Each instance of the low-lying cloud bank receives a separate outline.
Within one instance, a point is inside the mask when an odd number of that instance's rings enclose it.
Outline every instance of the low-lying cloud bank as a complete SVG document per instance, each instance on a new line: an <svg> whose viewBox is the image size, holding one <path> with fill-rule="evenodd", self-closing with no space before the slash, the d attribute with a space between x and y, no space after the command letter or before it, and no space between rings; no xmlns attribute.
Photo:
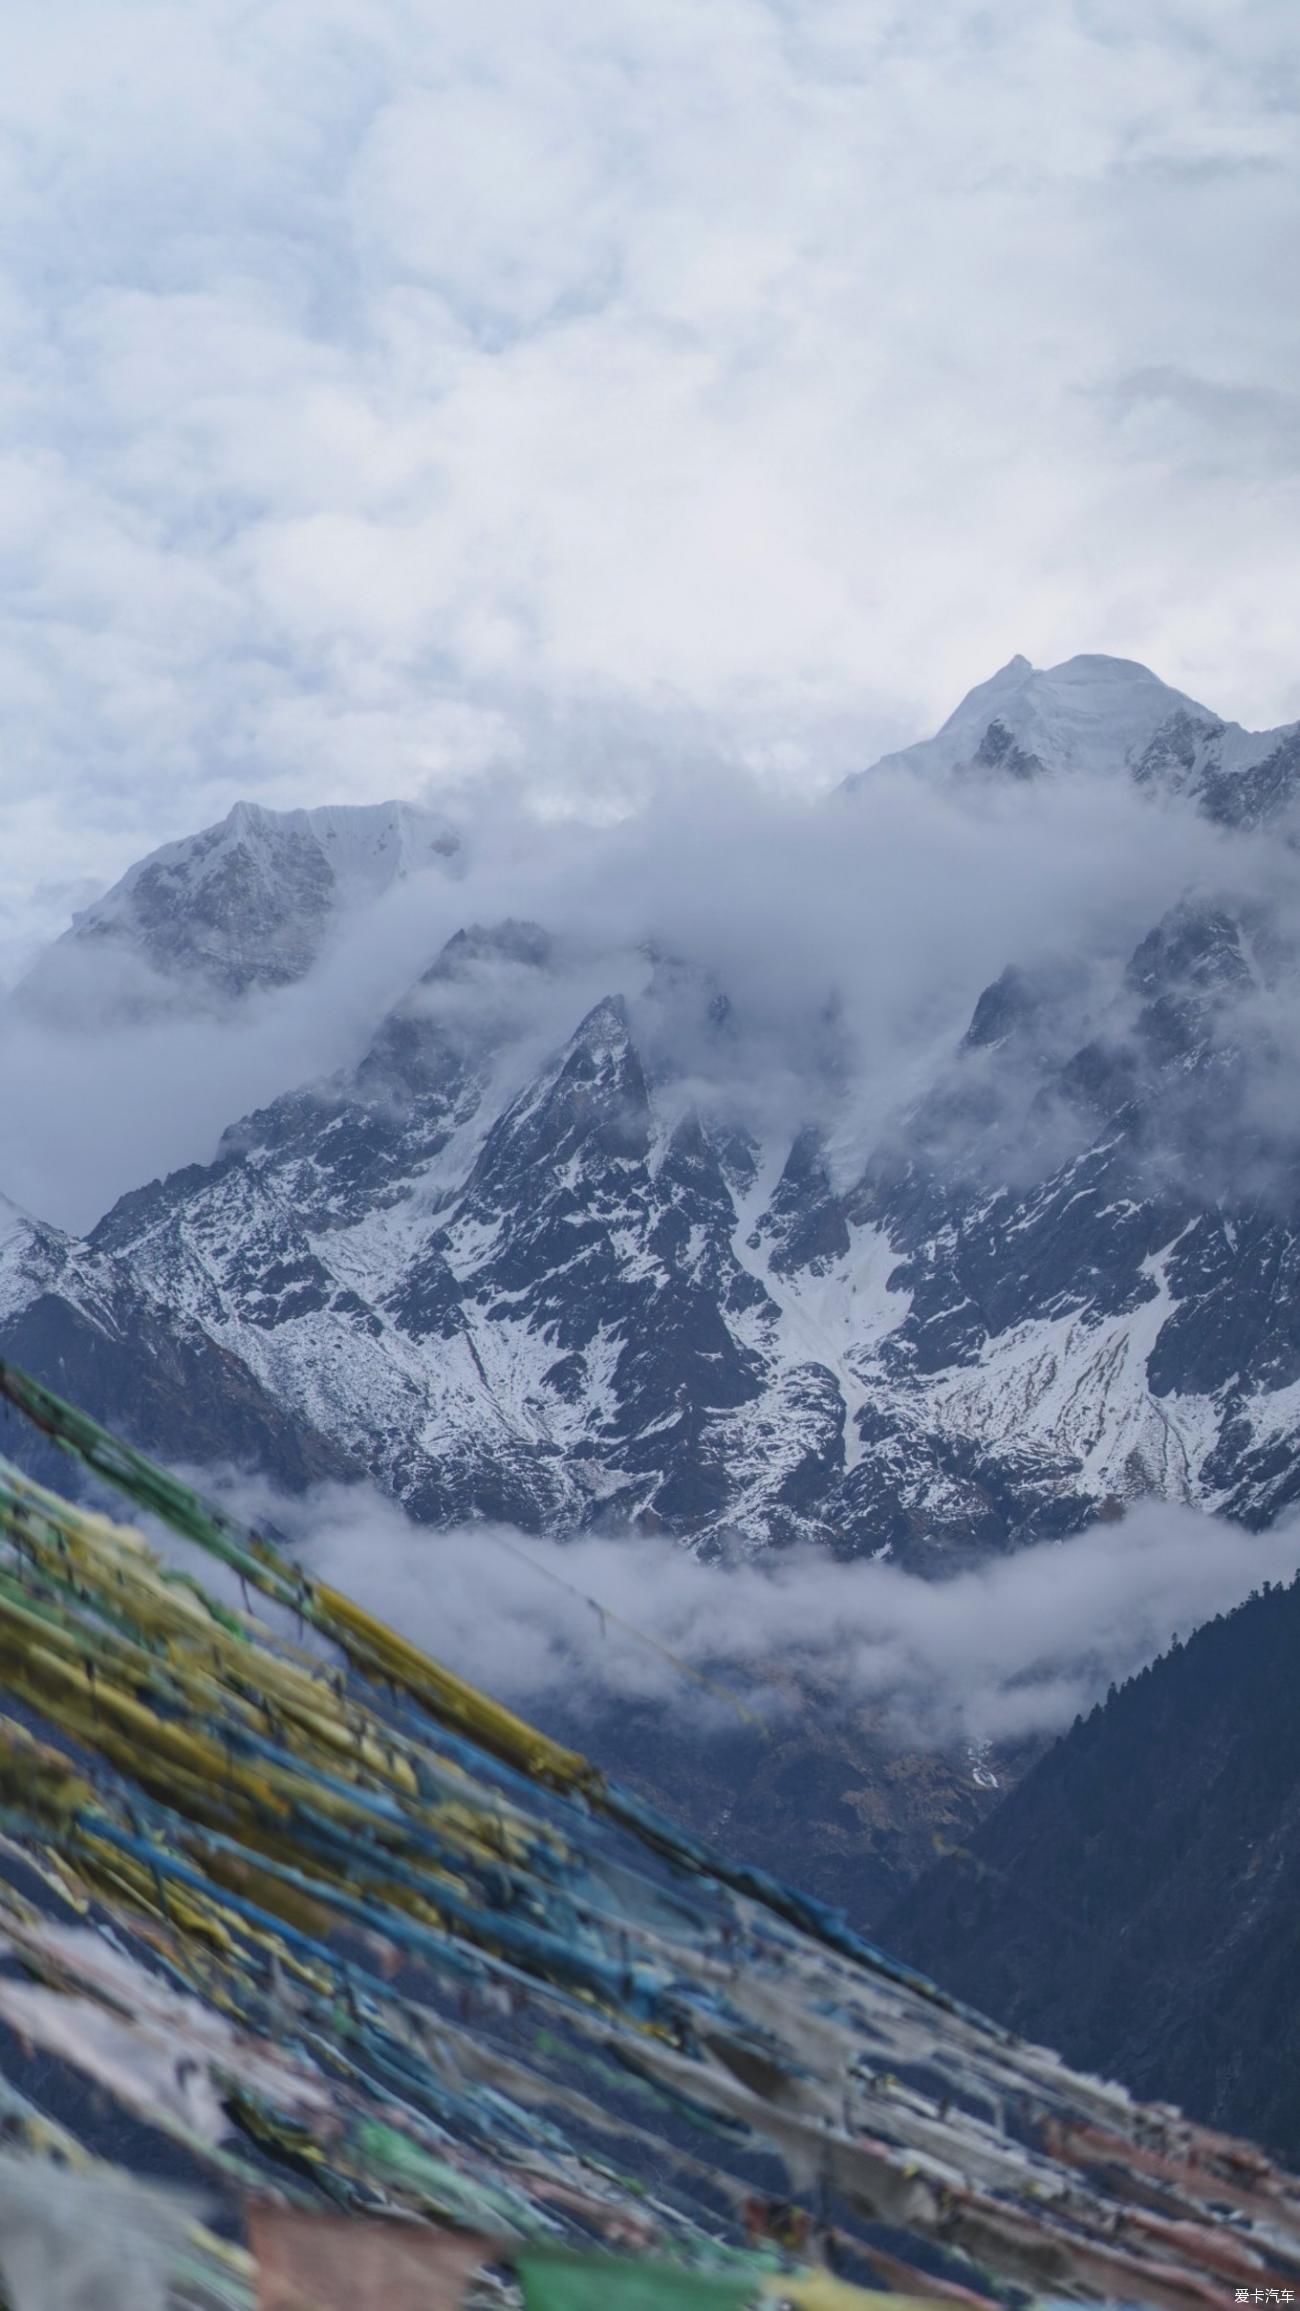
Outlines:
<svg viewBox="0 0 1300 2311"><path fill-rule="evenodd" d="M243 1513L272 1517L312 1571L349 1591L456 1670L521 1706L606 1704L613 1698L653 1702L706 1723L726 1712L719 1691L766 1715L811 1704L823 1712L873 1705L902 1743L929 1747L1054 1733L1201 1623L1234 1607L1265 1582L1288 1581L1300 1568L1300 1520L1260 1535L1183 1507L1148 1501L1067 1541L1037 1544L941 1581L927 1581L875 1560L842 1565L808 1551L706 1566L666 1539L586 1537L561 1544L483 1525L439 1534L413 1525L399 1509L365 1488L329 1487L293 1504L238 1488Z"/></svg>

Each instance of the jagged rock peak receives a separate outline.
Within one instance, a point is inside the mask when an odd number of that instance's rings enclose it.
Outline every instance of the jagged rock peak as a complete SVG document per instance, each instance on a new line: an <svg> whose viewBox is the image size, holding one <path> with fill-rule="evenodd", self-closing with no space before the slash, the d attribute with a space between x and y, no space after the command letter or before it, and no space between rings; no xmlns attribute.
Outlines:
<svg viewBox="0 0 1300 2311"><path fill-rule="evenodd" d="M497 964L542 970L552 958L555 943L551 934L535 922L505 918L501 922L486 926L475 922L453 933L422 978L425 984L460 978L477 966Z"/></svg>
<svg viewBox="0 0 1300 2311"><path fill-rule="evenodd" d="M602 998L588 1013L574 1033L571 1049L583 1053L597 1069L621 1063L629 1050L630 1030L627 1003L621 995L613 994Z"/></svg>

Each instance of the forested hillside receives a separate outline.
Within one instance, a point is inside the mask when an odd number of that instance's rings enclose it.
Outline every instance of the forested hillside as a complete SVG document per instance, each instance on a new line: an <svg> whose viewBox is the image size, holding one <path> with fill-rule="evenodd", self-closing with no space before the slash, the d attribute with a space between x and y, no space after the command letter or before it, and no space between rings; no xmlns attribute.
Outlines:
<svg viewBox="0 0 1300 2311"><path fill-rule="evenodd" d="M1300 2015L1295 1994L1300 1912L1300 1585L1265 1587L1237 1610L1208 1624L1118 1691L1058 1741L962 1852L951 1854L894 1907L881 1927L887 1943L1020 2032L1058 2047L1069 2061L1111 2072L1143 2096L1176 2101L1202 2120L1247 2130L1284 2153L1300 2150Z"/></svg>

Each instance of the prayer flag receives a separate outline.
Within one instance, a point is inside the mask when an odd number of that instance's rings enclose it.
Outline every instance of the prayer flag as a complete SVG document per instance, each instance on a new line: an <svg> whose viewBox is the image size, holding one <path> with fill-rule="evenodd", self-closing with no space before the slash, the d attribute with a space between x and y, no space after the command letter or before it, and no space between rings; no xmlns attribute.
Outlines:
<svg viewBox="0 0 1300 2311"><path fill-rule="evenodd" d="M526 2311L743 2311L756 2300L758 2282L754 2274L703 2273L664 2262L650 2262L545 2249L530 2249L513 2257L522 2284Z"/></svg>
<svg viewBox="0 0 1300 2311"><path fill-rule="evenodd" d="M249 2209L250 2237L258 2268L258 2311L459 2311L470 2274L501 2251L493 2242L474 2234L432 2228L424 2224L314 2214L261 2204Z"/></svg>
<svg viewBox="0 0 1300 2311"><path fill-rule="evenodd" d="M793 2311L923 2311L924 2306L933 2305L933 2311L938 2311L936 2299L869 2290L841 2280L820 2267L796 2273L775 2275L766 2281L763 2302L774 2310L777 2304L789 2304Z"/></svg>

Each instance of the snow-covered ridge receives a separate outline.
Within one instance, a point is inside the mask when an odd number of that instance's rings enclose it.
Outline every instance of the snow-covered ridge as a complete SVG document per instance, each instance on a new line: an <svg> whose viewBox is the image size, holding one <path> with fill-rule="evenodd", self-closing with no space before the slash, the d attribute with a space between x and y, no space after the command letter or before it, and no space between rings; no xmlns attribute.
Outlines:
<svg viewBox="0 0 1300 2311"><path fill-rule="evenodd" d="M277 810L242 800L217 824L162 846L132 866L106 894L74 919L74 933L130 917L132 898L141 885L166 875L194 893L221 877L232 854L246 852L264 861L268 872L294 849L318 851L341 894L378 893L400 876L448 857L458 848L459 837L443 814L403 801Z"/></svg>
<svg viewBox="0 0 1300 2311"><path fill-rule="evenodd" d="M1168 731L1198 734L1207 759L1236 773L1272 754L1300 725L1254 734L1219 717L1132 660L1086 653L1043 671L1019 654L968 694L935 735L889 755L845 783L852 790L882 773L901 769L929 776L974 770L1027 777L1044 771L1105 774L1142 773L1144 759Z"/></svg>
<svg viewBox="0 0 1300 2311"><path fill-rule="evenodd" d="M399 878L452 859L460 847L460 837L444 813L406 801L390 801L366 805L328 805L275 813L248 801L235 805L224 824L230 839L259 839L268 843L279 833L314 842L328 863L342 899L378 895Z"/></svg>
<svg viewBox="0 0 1300 2311"><path fill-rule="evenodd" d="M305 975L344 916L377 900L403 877L455 862L460 838L443 814L406 802L277 811L241 801L222 822L151 852L75 920L24 981L20 999L75 1015L79 1005L97 1001L102 1011L133 1011L187 996L232 1001L258 989L289 984Z"/></svg>

